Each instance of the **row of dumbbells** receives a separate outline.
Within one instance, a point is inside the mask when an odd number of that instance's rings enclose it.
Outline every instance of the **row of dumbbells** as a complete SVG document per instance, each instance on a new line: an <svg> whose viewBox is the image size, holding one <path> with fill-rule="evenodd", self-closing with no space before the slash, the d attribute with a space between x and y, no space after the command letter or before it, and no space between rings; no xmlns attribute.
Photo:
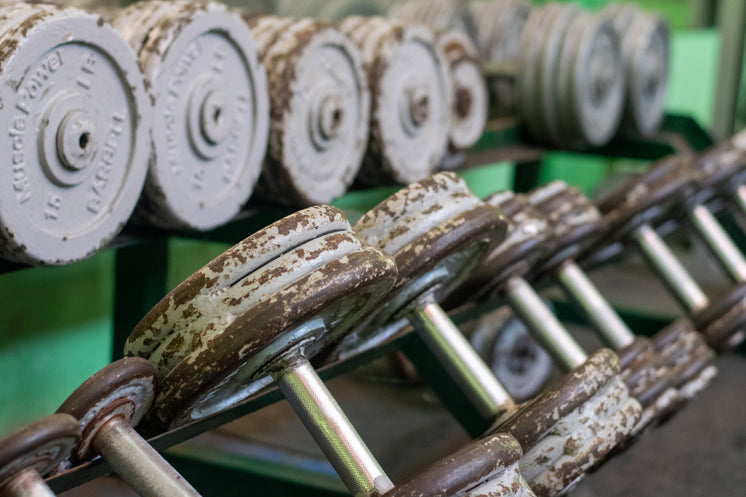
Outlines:
<svg viewBox="0 0 746 497"><path fill-rule="evenodd" d="M130 218L168 229L207 230L232 219L254 191L270 201L299 206L328 203L343 193L356 177L368 184L416 181L438 170L447 152L469 147L481 136L486 116L486 88L470 43L457 32L435 36L427 27L381 18L349 18L336 26L315 20L260 16L231 11L215 3L143 1L122 9L108 9L94 13L48 5L7 2L0 9L0 35L10 49L2 61L2 114L9 127L5 137L10 165L0 198L0 254L7 259L34 264L66 264L89 256L107 244Z"/></svg>
<svg viewBox="0 0 746 497"><path fill-rule="evenodd" d="M746 284L742 283L722 299L708 300L654 229L673 212L702 213L708 200L738 193L745 165L742 135L694 160L677 156L664 159L594 205L577 190L557 181L525 195L499 191L481 201L452 173L442 173L405 187L350 226L341 211L327 206L312 207L291 215L246 238L192 275L151 310L134 329L125 346L126 357L88 379L59 409L80 421L58 415L19 431L0 442L0 487L41 486L40 462L63 451L50 449L54 441L75 455L65 463L49 463L61 472L98 452L142 495L196 495L129 427L145 415L149 434L173 428L230 408L271 383L279 387L354 495L557 495L612 454L673 414L714 379L713 349L724 350L742 341L746 324ZM428 348L484 418L493 422L487 434L405 483L394 487L316 374L314 364L345 360L384 341L409 321ZM441 308L497 297L504 298L567 374L531 400L517 404ZM606 247L636 243L673 292L686 303L687 315L649 339L634 335L580 268L612 253ZM554 277L588 316L589 321L611 348L587 354L545 305L532 286L547 276ZM694 223L709 238L717 221ZM716 252L725 266L734 266L736 255ZM84 442L74 445L81 429Z"/></svg>
<svg viewBox="0 0 746 497"><path fill-rule="evenodd" d="M589 12L572 3L553 3L532 7L531 3L523 0L489 0L485 1L437 0L366 1L350 0L297 2L278 0L275 5L263 5L265 9L285 15L315 16L330 21L338 21L349 15L385 15L428 25L437 31L459 30L474 43L489 75L493 110L498 114L518 116L532 140L565 148L579 148L605 145L617 134L648 136L657 131L662 121L668 76L670 34L667 24L659 16L645 12L632 4L612 3L599 12Z"/></svg>

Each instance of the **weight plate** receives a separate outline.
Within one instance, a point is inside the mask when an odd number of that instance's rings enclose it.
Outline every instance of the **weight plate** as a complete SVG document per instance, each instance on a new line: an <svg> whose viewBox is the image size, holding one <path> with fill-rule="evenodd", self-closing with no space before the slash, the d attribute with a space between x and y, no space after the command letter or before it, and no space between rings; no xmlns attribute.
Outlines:
<svg viewBox="0 0 746 497"><path fill-rule="evenodd" d="M470 2L469 7L477 31L477 44L483 59L492 62L503 62L516 60L519 55L522 32L532 10L530 2L518 0L497 0L489 1Z"/></svg>
<svg viewBox="0 0 746 497"><path fill-rule="evenodd" d="M727 191L733 186L738 186L742 184L742 173L746 164L746 132L742 131L725 142L712 147L696 157L693 166L698 175L698 187L711 191L710 196Z"/></svg>
<svg viewBox="0 0 746 497"><path fill-rule="evenodd" d="M710 302L706 308L692 314L691 318L696 328L702 332L709 346L720 352L736 347L746 338L746 284L735 288L726 295Z"/></svg>
<svg viewBox="0 0 746 497"><path fill-rule="evenodd" d="M394 263L380 252L363 244L354 234L340 210L320 205L295 213L261 230L230 249L194 274L170 293L137 325L126 346L126 354L146 356L158 369L162 382L154 406L154 416L161 425L174 426L221 410L247 398L253 382L269 374L272 366L301 350L309 358L336 341L392 287L396 272Z"/></svg>
<svg viewBox="0 0 746 497"><path fill-rule="evenodd" d="M112 22L128 40L137 53L140 64L149 83L156 116L153 131L153 154L143 197L137 215L149 223L169 228L206 230L219 226L234 217L253 192L267 145L269 118L266 73L259 62L257 49L251 34L241 19L217 3L196 4L185 2L153 1L135 3L121 12Z"/></svg>
<svg viewBox="0 0 746 497"><path fill-rule="evenodd" d="M148 137L152 115L137 62L126 42L99 17L74 9L37 5L21 5L2 9L5 17L0 28L0 42L8 48L0 61L0 71L8 84L0 85L0 116L8 125L4 143L11 166L0 191L0 253L9 259L34 264L68 264L92 255L107 244L120 230L129 217L139 197L145 177L150 147Z"/></svg>
<svg viewBox="0 0 746 497"><path fill-rule="evenodd" d="M457 293L467 296L471 299L480 299L495 293L507 279L513 276L524 276L544 255L544 251L551 234L551 230L544 216L534 209L525 196L507 190L494 193L485 198L484 202L503 211L507 217L509 222L506 237L486 258L478 270L474 271L469 279Z"/></svg>
<svg viewBox="0 0 746 497"><path fill-rule="evenodd" d="M606 231L606 226L603 218L593 203L578 189L558 180L533 190L528 196L530 202L547 220L552 229L552 237L548 245L546 259L532 272L539 273L553 269L566 260L574 259L594 244Z"/></svg>
<svg viewBox="0 0 746 497"><path fill-rule="evenodd" d="M610 243L623 238L643 224L659 222L673 207L681 202L685 193L691 189L693 178L690 164L685 156L669 156L656 162L645 172L633 176L597 200L596 205L603 214L609 227L606 243Z"/></svg>
<svg viewBox="0 0 746 497"><path fill-rule="evenodd" d="M449 295L478 265L486 254L503 239L507 225L501 211L486 205L470 192L464 181L453 173L443 172L404 188L379 204L364 215L353 228L362 240L392 257L398 267L398 277L395 285L385 302L380 302L378 309L357 326L338 347L339 353L349 355L349 351L365 350L373 343L378 343L386 325L402 317L409 311L431 302L439 302Z"/></svg>
<svg viewBox="0 0 746 497"><path fill-rule="evenodd" d="M128 357L111 363L90 377L69 396L58 409L57 413L68 414L79 420L82 437L75 451L76 458L81 461L95 456L95 450L92 446L93 439L101 427L114 417L120 417L131 426L136 426L150 407L153 401L156 385L156 372L152 365L143 359Z"/></svg>
<svg viewBox="0 0 746 497"><path fill-rule="evenodd" d="M265 35L259 36L261 55L268 72L271 107L270 144L260 183L264 194L274 200L292 204L309 205L330 202L344 193L352 182L360 167L369 130L370 95L359 51L347 37L328 24L308 19L287 23L283 18L253 19L250 25L264 28ZM277 26L271 29L265 26L275 19Z"/></svg>
<svg viewBox="0 0 746 497"><path fill-rule="evenodd" d="M518 74L516 79L517 95L517 112L529 134L536 140L545 142L549 140L547 133L545 112L546 104L544 99L553 97L553 92L545 93L544 85L552 81L542 76L547 70L543 66L550 65L549 74L556 57L555 53L558 49L560 31L550 29L554 22L559 21L562 26L567 22L568 16L575 15L577 8L573 6L569 7L563 4L555 3L549 3L541 8L532 9L521 35L519 65Z"/></svg>
<svg viewBox="0 0 746 497"><path fill-rule="evenodd" d="M54 414L29 424L14 432L0 439L0 491L15 477L22 472L33 468L42 476L48 473L70 454L80 437L80 430L77 420L69 415L61 414Z"/></svg>
<svg viewBox="0 0 746 497"><path fill-rule="evenodd" d="M713 363L715 356L714 352L708 346L689 320L680 318L656 334L652 340L655 351L659 354L664 363L671 371L675 380L675 385L683 399L690 399L709 385L717 374L717 369Z"/></svg>
<svg viewBox="0 0 746 497"><path fill-rule="evenodd" d="M620 42L611 22L593 12L583 12L575 17L565 31L557 66L555 89L558 121L549 120L549 124L556 123L556 128L550 126L550 134L557 145L573 144L580 147L590 146L597 147L607 144L617 131L621 119L624 102L624 76Z"/></svg>
<svg viewBox="0 0 746 497"><path fill-rule="evenodd" d="M510 306L504 306L482 316L477 320L472 332L468 334L472 346L486 362L513 399L521 401L531 398L539 393L553 371L553 361L551 357L533 337L528 331L524 323L516 318ZM551 307L551 303L545 303Z"/></svg>
<svg viewBox="0 0 746 497"><path fill-rule="evenodd" d="M429 466L415 477L387 492L386 497L409 497L413 496L428 497L473 497L505 495L504 489L511 488L511 495L518 495L524 492L530 496L530 489L517 468L522 452L519 443L510 434L498 433L471 442L447 457Z"/></svg>
<svg viewBox="0 0 746 497"><path fill-rule="evenodd" d="M621 376L628 388L631 396L638 400L644 409L640 419L632 434L639 433L652 423L659 424L671 417L681 406L682 402L674 385L675 380L672 373L654 350L651 341L644 337L638 337L630 345L619 351Z"/></svg>
<svg viewBox="0 0 746 497"><path fill-rule="evenodd" d="M452 29L439 34L437 40L438 47L445 55L449 65L449 74L451 78L453 91L450 138L450 148L457 150L462 150L472 147L482 136L487 119L488 101L487 87L477 57L476 48L466 35L460 31Z"/></svg>
<svg viewBox="0 0 746 497"><path fill-rule="evenodd" d="M388 10L389 17L402 19L413 23L426 25L436 32L442 32L453 30L463 33L473 45L477 40L477 29L475 21L470 10L470 3L466 0L406 0L392 3Z"/></svg>
<svg viewBox="0 0 746 497"><path fill-rule="evenodd" d="M372 98L370 132L368 146L359 177L364 183L373 184L395 181L406 184L426 178L438 169L446 153L451 122L452 90L447 73L448 65L443 54L434 45L433 35L427 28L379 18L366 18L363 22L353 16L341 24L340 29L357 43L363 54Z"/></svg>
<svg viewBox="0 0 746 497"><path fill-rule="evenodd" d="M670 53L670 31L666 22L658 16L645 12L631 4L609 4L602 10L602 14L608 17L612 23L621 43L621 50L625 76L625 102L621 127L628 133L641 136L649 136L658 131L663 120L665 95L667 88Z"/></svg>
<svg viewBox="0 0 746 497"><path fill-rule="evenodd" d="M640 416L641 408L637 401L629 397L628 392L619 376L619 364L617 356L608 349L600 349L570 374L564 376L539 395L505 418L499 419L490 431L510 433L519 441L524 453L520 463L521 470L537 496L557 495L570 485L588 469L598 464L603 457L630 433Z"/></svg>

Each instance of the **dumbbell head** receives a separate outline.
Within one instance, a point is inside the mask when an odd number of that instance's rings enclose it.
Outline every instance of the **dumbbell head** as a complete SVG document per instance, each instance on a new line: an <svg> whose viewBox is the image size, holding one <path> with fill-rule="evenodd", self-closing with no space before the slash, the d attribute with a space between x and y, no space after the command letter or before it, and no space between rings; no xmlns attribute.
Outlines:
<svg viewBox="0 0 746 497"><path fill-rule="evenodd" d="M365 183L387 183L393 181L406 184L425 178L437 170L446 153L451 122L452 89L447 73L447 63L443 54L435 45L432 32L426 27L389 19L350 17L341 23L340 29L355 42L362 52L372 98L370 132L368 146L359 177Z"/></svg>
<svg viewBox="0 0 746 497"><path fill-rule="evenodd" d="M347 37L328 23L308 19L290 20L271 16L246 18L256 35L262 59L267 71L271 109L270 139L267 160L259 183L264 194L273 200L298 205L310 205L329 202L343 194L352 182L360 168L369 132L370 106L370 93L360 51Z"/></svg>
<svg viewBox="0 0 746 497"><path fill-rule="evenodd" d="M91 443L101 427L113 418L119 417L132 427L137 425L151 405L155 394L156 380L156 372L152 365L144 359L130 357L121 359L108 365L89 378L69 396L56 412L70 415L79 420L82 437L75 451L75 458L79 461L88 459L96 455Z"/></svg>
<svg viewBox="0 0 746 497"><path fill-rule="evenodd" d="M80 428L77 420L70 415L62 414L55 414L29 424L5 437L0 440L0 494L6 488L12 488L14 478L27 471L34 470L41 476L45 475L54 469L61 461L69 456L80 438Z"/></svg>
<svg viewBox="0 0 746 497"><path fill-rule="evenodd" d="M381 326L404 316L406 312L431 302L440 302L454 290L477 266L486 254L503 239L507 224L501 211L483 203L470 192L464 181L454 174L444 172L405 187L366 213L354 226L354 230L363 241L391 256L397 263L398 276L395 286L375 316L347 336L342 349L364 348L367 341L379 335Z"/></svg>
<svg viewBox="0 0 746 497"><path fill-rule="evenodd" d="M639 227L645 224L657 222L682 200L684 195L691 188L693 181L689 160L682 156L670 156L660 160L644 173L634 175L598 200L596 204L608 223L608 236L601 241L602 244L610 244L625 237Z"/></svg>
<svg viewBox="0 0 746 497"><path fill-rule="evenodd" d="M628 392L619 376L620 369L617 356L609 350L601 348L571 374L564 376L535 398L525 404L515 413L497 421L491 431L511 433L520 443L524 453L520 464L521 470L537 496L555 495L570 485L588 469L595 465L631 431L639 417L639 404L629 402Z"/></svg>
<svg viewBox="0 0 746 497"><path fill-rule="evenodd" d="M555 181L547 185L533 190L528 196L530 203L541 213L545 216L552 230L552 236L548 246L546 258L537 271L550 270L567 260L574 259L584 252L597 241L600 236L606 232L606 226L604 220L596 206L577 188L571 187L562 181Z"/></svg>
<svg viewBox="0 0 746 497"><path fill-rule="evenodd" d="M413 478L389 491L382 497L410 497L414 495L425 497L462 497L467 495L474 497L486 497L492 495L505 495L506 489L510 489L510 495L532 495L518 467L522 453L521 446L513 436L505 433L495 433L479 439L470 443L452 454L430 466Z"/></svg>
<svg viewBox="0 0 746 497"><path fill-rule="evenodd" d="M701 310L694 313L691 318L696 328L702 332L709 346L718 351L724 351L739 345L746 337L746 283L733 289L727 295L711 300L710 305Z"/></svg>
<svg viewBox="0 0 746 497"><path fill-rule="evenodd" d="M746 131L741 131L725 142L712 147L696 157L693 166L698 176L698 186L702 189L710 190L714 194L719 193L723 190L727 190L732 183L741 184L740 174L746 165Z"/></svg>
<svg viewBox="0 0 746 497"><path fill-rule="evenodd" d="M453 90L450 138L450 147L456 150L466 149L474 145L482 135L487 120L488 102L487 88L477 56L477 49L467 35L456 28L437 34L437 45L444 54L449 65L449 73Z"/></svg>
<svg viewBox="0 0 746 497"><path fill-rule="evenodd" d="M390 290L396 275L395 263L379 251L367 246L356 237L342 212L332 207L318 206L299 211L261 230L219 256L175 288L141 320L127 340L125 354L146 357L158 369L161 380L153 411L159 423L176 425L225 408L249 396L251 383L267 375L285 359L299 352L311 357L342 336L352 324Z"/></svg>
<svg viewBox="0 0 746 497"><path fill-rule="evenodd" d="M503 211L509 222L505 238L485 259L478 270L474 271L472 275L457 293L466 297L482 298L494 293L511 276L525 276L544 255L551 236L551 229L545 217L533 207L525 196L507 190L494 193L485 198L484 202Z"/></svg>
<svg viewBox="0 0 746 497"><path fill-rule="evenodd" d="M612 23L621 41L621 50L625 75L625 102L621 128L624 132L642 136L649 136L659 129L664 113L664 103L668 79L670 32L668 25L661 17L644 11L633 4L611 3L602 10L602 15L607 16Z"/></svg>
<svg viewBox="0 0 746 497"><path fill-rule="evenodd" d="M482 59L492 62L514 61L518 56L522 31L531 11L531 4L522 0L505 0L501 1L469 2L469 6L477 31L477 41Z"/></svg>
<svg viewBox="0 0 746 497"><path fill-rule="evenodd" d="M691 399L699 392L708 386L717 373L717 369L712 363L715 357L714 352L707 345L700 334L696 330L692 322L683 318L675 321L655 335L652 340L655 351L659 354L665 364L672 372L676 387L684 399Z"/></svg>
<svg viewBox="0 0 746 497"><path fill-rule="evenodd" d="M673 374L656 352L651 341L644 337L637 337L634 342L618 352L621 370L621 376L628 388L631 396L638 400L643 408L643 412L637 428L641 429L652 423L658 424L668 419L681 405L681 399L675 388L675 380Z"/></svg>
<svg viewBox="0 0 746 497"><path fill-rule="evenodd" d="M137 2L118 13L111 22L131 44L147 79L155 114L152 136L153 155L138 216L153 224L170 228L205 230L213 228L231 219L250 196L258 178L267 143L269 120L266 74L258 59L257 48L249 31L239 17L217 3L196 4L183 1L170 2L154 0Z"/></svg>
<svg viewBox="0 0 746 497"><path fill-rule="evenodd" d="M31 264L68 264L92 255L110 242L129 218L140 194L145 178L150 150L149 134L152 112L137 61L124 39L98 16L60 6L20 4L0 8L0 42L6 48L0 58L0 71L8 84L0 85L0 117L7 125L8 165L0 194L0 253L4 257Z"/></svg>

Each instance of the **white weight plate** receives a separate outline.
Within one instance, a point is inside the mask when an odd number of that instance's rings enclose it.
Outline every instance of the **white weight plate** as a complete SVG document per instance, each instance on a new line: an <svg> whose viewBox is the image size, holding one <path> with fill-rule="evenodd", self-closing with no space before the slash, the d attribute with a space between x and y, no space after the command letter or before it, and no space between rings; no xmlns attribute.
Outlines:
<svg viewBox="0 0 746 497"><path fill-rule="evenodd" d="M267 143L269 120L266 75L258 59L257 47L243 20L219 4L209 3L198 6L184 2L163 2L155 1L129 7L115 22L138 52L140 63L149 82L156 113L153 135L154 150L145 190L145 197L137 214L154 224L172 228L202 230L211 229L231 219L250 196L258 178ZM143 16L132 20L131 15L140 6ZM134 28L139 22L144 28Z"/></svg>
<svg viewBox="0 0 746 497"><path fill-rule="evenodd" d="M517 462L504 468L504 470L496 476L488 480L465 492L457 494L455 497L493 497L497 496L524 497L536 497L522 473L518 462Z"/></svg>
<svg viewBox="0 0 746 497"><path fill-rule="evenodd" d="M493 0L472 2L468 6L476 24L478 45L482 58L491 62L500 62L516 60L519 54L522 33L531 11L530 3L519 0Z"/></svg>
<svg viewBox="0 0 746 497"><path fill-rule="evenodd" d="M152 116L142 77L132 51L120 35L98 17L75 9L34 5L25 20L18 19L20 11L13 7L0 38L8 49L0 62L0 69L7 84L0 85L1 117L8 125L4 144L10 166L0 194L0 251L5 257L33 264L67 264L94 254L118 233L131 214L142 189L150 150L148 137Z"/></svg>
<svg viewBox="0 0 746 497"><path fill-rule="evenodd" d="M602 146L609 142L616 132L621 119L624 101L624 77L619 39L610 21L595 13L584 12L573 20L562 43L562 51L556 77L557 83L557 100L559 104L560 126L556 134L556 143L566 142L580 146Z"/></svg>
<svg viewBox="0 0 746 497"><path fill-rule="evenodd" d="M394 2L389 8L387 13L389 17L396 18L419 24L425 25L437 32L447 31L453 29L459 31L467 36L472 43L477 43L477 28L467 1L463 0L406 0L401 2Z"/></svg>
<svg viewBox="0 0 746 497"><path fill-rule="evenodd" d="M305 205L328 203L344 193L357 175L365 149L369 128L370 96L359 50L346 36L328 24L308 19L303 19L282 28L280 36L263 36L271 45L262 46L263 60L267 69L271 107L270 144L261 182L265 194L285 203Z"/></svg>
<svg viewBox="0 0 746 497"><path fill-rule="evenodd" d="M486 83L478 60L476 47L463 32L452 29L438 34L438 46L445 55L449 65L449 72L453 90L450 141L451 148L458 150L466 149L474 145L482 136L487 119L488 109L488 96Z"/></svg>
<svg viewBox="0 0 746 497"><path fill-rule="evenodd" d="M357 28L367 32L362 42L353 35L364 56L372 97L370 138L360 177L366 183L377 183L393 181L405 184L420 180L430 175L439 167L446 153L450 126L452 92L447 74L447 63L442 53L434 46L432 33L427 28L374 18L370 18Z"/></svg>

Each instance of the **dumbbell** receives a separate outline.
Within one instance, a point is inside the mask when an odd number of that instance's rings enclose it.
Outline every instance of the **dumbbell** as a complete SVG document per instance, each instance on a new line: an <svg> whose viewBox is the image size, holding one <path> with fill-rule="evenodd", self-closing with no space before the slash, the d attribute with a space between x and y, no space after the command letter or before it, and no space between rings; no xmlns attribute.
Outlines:
<svg viewBox="0 0 746 497"><path fill-rule="evenodd" d="M653 224L669 213L672 207L682 202L692 186L691 169L682 164L682 157L672 156L658 161L647 171L631 178L599 200L597 205L606 218L609 226L608 235L600 244L608 244L620 240L630 240L635 243L642 253L646 261L659 276L690 316L696 328L703 333L708 344L716 350L725 350L743 341L746 324L746 284L741 284L717 301L711 302L706 295L654 229Z"/></svg>
<svg viewBox="0 0 746 497"><path fill-rule="evenodd" d="M270 374L353 495L400 495L358 435L308 360L342 337L354 322L371 309L390 289L397 272L393 260L357 239L341 211L324 205L299 211L257 232L209 263L172 291L143 318L128 339L125 350L128 354L146 356L157 368L162 379L153 412L153 420L162 426L176 426L229 407L249 396L256 381ZM456 495L488 479L516 483L515 443L504 437L476 442L470 447L478 451L488 449L476 464L460 456L445 465L453 469L443 476L447 495ZM495 466L485 472L489 457L505 462L507 468Z"/></svg>
<svg viewBox="0 0 746 497"><path fill-rule="evenodd" d="M368 138L370 113L370 93L360 51L347 37L329 24L315 20L244 15L257 40L261 59L265 65L269 79L270 117L270 143L260 182L262 194L276 201L304 206L330 202L345 192L359 171Z"/></svg>
<svg viewBox="0 0 746 497"><path fill-rule="evenodd" d="M51 471L65 458L70 454L81 435L77 420L68 415L55 414L34 422L0 439L0 495L11 497L55 497L52 491L41 478Z"/></svg>
<svg viewBox="0 0 746 497"><path fill-rule="evenodd" d="M439 168L447 151L451 117L453 91L448 76L448 62L435 44L433 33L427 27L376 17L365 18L354 16L344 20L339 27L361 50L371 92L371 121L367 148L358 179L365 184L377 184L395 182L406 184L428 177Z"/></svg>
<svg viewBox="0 0 746 497"><path fill-rule="evenodd" d="M640 408L636 401L626 402L628 394L619 380L606 389L619 372L616 357L607 350L597 354L572 375L568 375L547 391L524 406L517 405L438 304L461 283L504 236L505 220L500 211L484 204L469 191L464 182L452 173L440 173L398 191L366 214L353 227L360 237L393 257L400 271L396 284L384 303L350 332L338 347L334 357L348 357L380 342L391 322L407 318L428 348L444 367L483 417L495 421L491 433L499 432L512 433L521 443L524 453L520 464L524 475L537 495L552 495L565 488L616 444L639 416ZM601 436L593 435L587 423L592 420L604 429ZM597 409L597 417L588 417L588 411ZM568 437L574 437L570 448Z"/></svg>
<svg viewBox="0 0 746 497"><path fill-rule="evenodd" d="M650 424L664 421L680 407L681 400L675 386L683 384L686 392L691 395L692 386L703 387L707 384L701 379L714 377L714 367L707 362L701 362L699 357L685 357L688 362L701 365L703 369L693 370L686 368L678 371L695 374L691 377L674 378L672 372L655 351L653 343L649 338L635 336L574 260L605 234L606 227L600 212L584 194L560 181L556 181L532 191L526 198L547 220L552 229L553 234L544 260L534 272L539 275L549 274L556 280L573 302L579 306L602 340L619 354L623 378L633 396L640 402L644 409L638 431ZM707 357L712 359L712 354L703 343L696 351L708 351Z"/></svg>
<svg viewBox="0 0 746 497"><path fill-rule="evenodd" d="M392 2L388 8L387 15L392 18L402 19L407 21L426 25L436 32L444 32L454 29L465 34L472 43L476 43L476 25L470 9L471 3L455 0L405 0Z"/></svg>
<svg viewBox="0 0 746 497"><path fill-rule="evenodd" d="M8 165L0 196L0 254L5 258L24 263L51 265L67 264L89 257L108 244L121 229L133 211L145 180L150 147L149 137L152 114L143 79L132 51L119 34L97 16L75 9L49 5L19 3L0 7L0 41L6 48L0 62L3 83L0 87L0 119L7 124Z"/></svg>
<svg viewBox="0 0 746 497"><path fill-rule="evenodd" d="M573 4L550 3L545 6L531 9L521 30L518 50L509 52L516 58L495 60L487 74L501 79L505 85L511 82L514 87L515 99L513 106L525 129L534 140L564 147L600 146L608 142L616 132L622 114L624 90L620 42L611 22L602 16L585 11ZM482 20L481 40L491 40L489 21ZM526 7L516 6L514 14L519 20ZM482 46L482 53L491 53L490 46ZM504 9L497 9L494 14L503 14Z"/></svg>
<svg viewBox="0 0 746 497"><path fill-rule="evenodd" d="M139 219L158 226L174 229L207 230L221 225L235 216L254 190L267 145L269 120L266 74L258 59L257 49L251 34L239 17L217 3L196 4L185 1L148 0L137 2L114 14L111 22L132 46L148 82L155 117L152 134L153 150L143 197L137 212Z"/></svg>
<svg viewBox="0 0 746 497"><path fill-rule="evenodd" d="M631 3L610 3L601 11L601 15L607 16L611 21L620 39L625 81L625 100L622 120L620 126L620 131L629 134L641 136L650 136L660 128L664 113L664 103L668 79L670 32L668 25L661 17L644 11Z"/></svg>
<svg viewBox="0 0 746 497"><path fill-rule="evenodd" d="M147 497L173 496L194 497L200 496L196 490L151 446L134 430L152 403L156 390L156 371L146 359L127 357L111 363L90 377L65 400L57 412L72 416L79 422L82 437L74 449L72 460L60 465L60 471L99 455L140 495Z"/></svg>

